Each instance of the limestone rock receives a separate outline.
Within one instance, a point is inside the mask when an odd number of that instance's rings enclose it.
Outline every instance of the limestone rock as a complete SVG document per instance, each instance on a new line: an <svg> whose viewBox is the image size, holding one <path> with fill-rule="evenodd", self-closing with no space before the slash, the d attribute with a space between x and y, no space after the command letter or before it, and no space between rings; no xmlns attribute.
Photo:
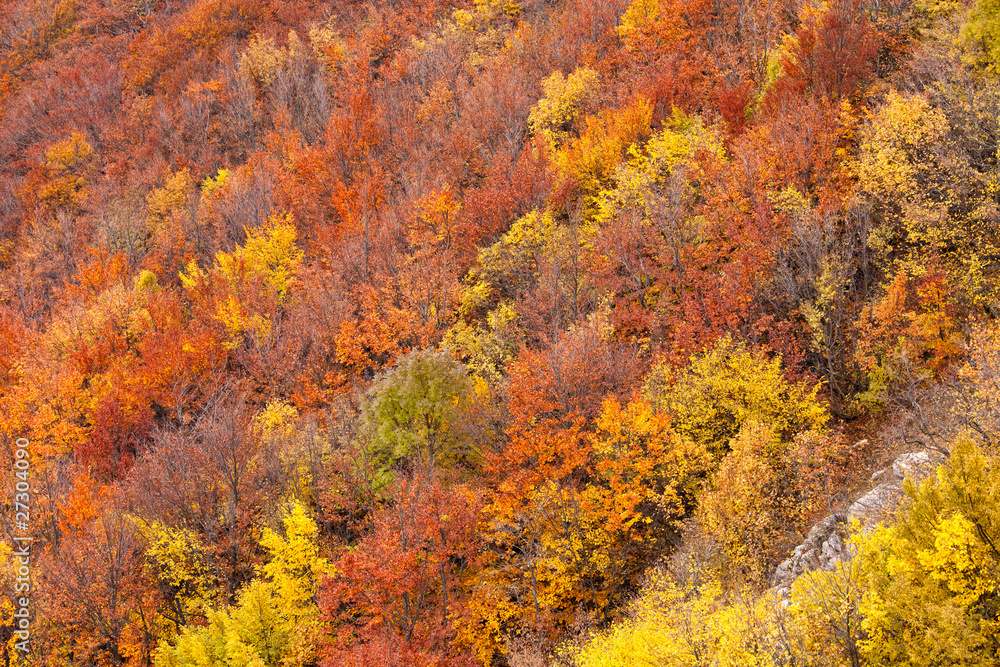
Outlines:
<svg viewBox="0 0 1000 667"><path fill-rule="evenodd" d="M791 557L779 565L771 582L781 597L787 597L796 578L809 571L817 569L828 571L835 569L837 562L850 557L846 543L847 530L852 521L857 521L864 530L873 527L880 521L887 519L899 506L904 496L904 478L919 480L931 474L944 459L937 452L922 451L904 454L898 457L889 468L875 473L871 479L876 486L852 503L845 514L830 515L816 523L810 530L804 542L794 549Z"/></svg>

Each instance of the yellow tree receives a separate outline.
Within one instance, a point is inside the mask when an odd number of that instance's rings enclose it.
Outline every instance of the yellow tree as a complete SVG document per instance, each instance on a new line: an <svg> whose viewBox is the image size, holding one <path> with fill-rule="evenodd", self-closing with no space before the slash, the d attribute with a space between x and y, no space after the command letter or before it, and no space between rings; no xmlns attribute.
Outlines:
<svg viewBox="0 0 1000 667"><path fill-rule="evenodd" d="M319 556L317 542L318 526L298 501L292 503L282 520L284 536L265 527L262 532L261 545L269 553L269 560L260 570L259 575L239 592L236 606L206 610L208 624L204 626L185 626L174 644L162 642L153 662L158 667L301 667L315 663L320 630L319 610L316 599L319 582L330 570L328 562Z"/></svg>
<svg viewBox="0 0 1000 667"><path fill-rule="evenodd" d="M950 460L919 487L906 485L911 504L894 525L881 527L861 542L860 557L861 577L865 589L859 605L865 637L860 643L860 652L869 665L920 666L943 665L970 666L1000 662L1000 468L996 459L985 457L968 437L962 436L952 445Z"/></svg>
<svg viewBox="0 0 1000 667"><path fill-rule="evenodd" d="M995 209L996 173L983 173L952 139L955 132L944 112L932 106L926 97L890 92L885 102L873 116L871 124L860 138L860 152L853 166L862 191L875 206L876 224L869 238L869 245L886 265L890 276L901 270L918 279L942 264L949 282L958 287L965 301L980 306L988 302L997 289L996 278L986 268L999 250L990 217Z"/></svg>
<svg viewBox="0 0 1000 667"><path fill-rule="evenodd" d="M789 382L783 371L780 357L769 358L763 351L751 349L727 336L710 349L692 357L689 367L676 374L666 362L654 368L647 379L643 393L656 409L671 415L674 430L709 449L718 458L729 450L731 440L748 421L755 421L768 425L778 437L787 441L796 433L823 428L829 419L829 414L817 397L819 386Z"/></svg>
<svg viewBox="0 0 1000 667"><path fill-rule="evenodd" d="M303 253L296 243L297 228L289 215L275 215L259 227L245 230L247 235L245 242L230 252L217 252L214 265L206 271L192 261L180 275L182 284L199 312L221 324L224 331L222 344L258 383L265 386L272 385L286 377L293 362L290 338L287 334L288 312L294 305Z"/></svg>

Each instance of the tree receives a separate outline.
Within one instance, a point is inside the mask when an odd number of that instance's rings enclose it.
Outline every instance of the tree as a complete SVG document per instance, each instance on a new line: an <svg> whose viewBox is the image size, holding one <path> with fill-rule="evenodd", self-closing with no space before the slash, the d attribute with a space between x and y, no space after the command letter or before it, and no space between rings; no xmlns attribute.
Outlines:
<svg viewBox="0 0 1000 667"><path fill-rule="evenodd" d="M214 599L216 582L206 562L205 548L198 535L189 529L168 527L159 520L148 524L138 524L147 544L146 553L147 565L157 582L165 604L160 613L173 627L174 633L180 633L183 627L204 616L205 609Z"/></svg>
<svg viewBox="0 0 1000 667"><path fill-rule="evenodd" d="M476 566L480 547L476 528L479 518L480 503L477 491L461 485L447 486L431 470L417 469L410 475L397 477L386 490L387 502L371 513L366 533L353 548L344 551L335 564L336 574L327 581L320 601L326 618L333 624L332 642L322 664L331 667L344 664L365 667L380 665L469 665L468 656L452 649L455 631L451 621L469 602L465 592L469 573Z"/></svg>
<svg viewBox="0 0 1000 667"><path fill-rule="evenodd" d="M960 122L968 110L955 109L955 121L921 95L904 95L893 92L875 114L871 126L863 132L855 168L861 188L876 208L877 223L870 237L870 244L886 269L886 277L895 277L901 270L916 278L924 277L937 268L943 269L947 282L957 288L957 294L967 306L981 306L995 294L996 286L983 270L987 258L997 255L997 240L985 220L989 215L989 169L979 164L978 149L967 150L952 139L952 122ZM978 140L978 130L967 133Z"/></svg>
<svg viewBox="0 0 1000 667"><path fill-rule="evenodd" d="M784 76L788 78L789 82L779 81L779 87L788 83L811 91L814 95L836 100L849 98L856 93L858 86L866 82L874 72L872 65L878 48L870 27L867 14L863 11L859 0L837 0L816 9L805 5L800 15L801 24L784 45L787 50L781 64Z"/></svg>
<svg viewBox="0 0 1000 667"><path fill-rule="evenodd" d="M872 665L931 665L935 664L976 665L996 662L1000 657L1000 598L997 575L1000 559L996 546L1000 537L1000 470L993 459L986 457L967 436L961 436L950 448L951 456L935 475L918 486L908 482L906 488L911 504L894 524L879 528L860 543L861 577L866 589L859 605L865 637L860 643L861 655Z"/></svg>
<svg viewBox="0 0 1000 667"><path fill-rule="evenodd" d="M219 584L221 598L228 600L252 577L257 549L254 532L266 502L280 493L279 454L254 427L245 398L220 391L210 399L189 427L159 432L152 446L137 462L128 481L130 497L138 514L149 523L158 520L171 529L191 531L201 539L206 549L208 565Z"/></svg>
<svg viewBox="0 0 1000 667"><path fill-rule="evenodd" d="M146 579L141 539L132 520L110 499L112 506L67 535L45 561L35 584L35 601L41 618L46 620L56 640L48 647L47 658L69 664L110 666L127 664L147 665L159 631L153 623L156 599L149 596L149 583Z"/></svg>
<svg viewBox="0 0 1000 667"><path fill-rule="evenodd" d="M571 424L581 419L589 424L600 412L604 400L609 394L625 402L646 367L646 360L635 345L611 338L607 322L596 316L562 334L546 348L538 350L524 347L509 368L509 407L514 423L512 427L525 435L537 424Z"/></svg>
<svg viewBox="0 0 1000 667"><path fill-rule="evenodd" d="M691 278L697 270L697 245L706 236L707 222L697 209L704 194L700 182L716 162L724 160L724 151L718 136L699 119L675 112L665 128L653 136L641 150L632 150L630 159L616 170L613 186L599 193L595 218L596 237L593 243L594 270L600 277L599 285L608 289L613 299L615 323L622 333L648 334L656 329L659 319L688 300L695 287Z"/></svg>
<svg viewBox="0 0 1000 667"><path fill-rule="evenodd" d="M191 5L164 24L154 25L143 31L131 45L130 54L123 62L126 88L135 93L150 93L159 87L175 94L182 85L183 75L167 76L168 72L202 49L212 50L230 38L244 38L248 36L257 22L264 18L261 8L235 0L204 0Z"/></svg>
<svg viewBox="0 0 1000 667"><path fill-rule="evenodd" d="M681 586L662 570L653 570L641 594L631 607L630 617L604 631L593 633L577 651L568 646L561 651L575 667L607 667L624 664L658 667L705 666L711 665L769 667L788 664L792 656L783 635L783 621L777 601L770 593L754 599L747 590L725 593L717 582L711 581L699 586Z"/></svg>
<svg viewBox="0 0 1000 667"><path fill-rule="evenodd" d="M902 269L887 287L885 295L878 301L867 305L862 309L857 326L859 337L855 353L861 367L868 374L868 391L858 396L861 401L876 409L897 394L924 386L963 353L956 325L955 311L951 297L953 291L942 271L929 267L930 271L914 282Z"/></svg>
<svg viewBox="0 0 1000 667"><path fill-rule="evenodd" d="M974 55L972 60L986 71L992 74L997 74L1000 60L1000 5L994 0L978 0L969 15L968 20L962 28L961 36L969 45Z"/></svg>
<svg viewBox="0 0 1000 667"><path fill-rule="evenodd" d="M485 661L504 649L502 640L520 633L536 633L545 641L582 614L590 614L600 620L607 619L637 584L646 567L668 551L681 521L694 506L695 494L711 462L706 450L672 432L668 416L654 414L647 403L635 400L624 407L611 396L604 403L590 434L581 430L582 420L540 419L526 428L511 427L504 448L487 457L487 469L496 478L485 513L488 521L483 530L489 566L478 573L466 615L459 622L459 640Z"/></svg>
<svg viewBox="0 0 1000 667"><path fill-rule="evenodd" d="M386 474L394 468L431 470L435 468L451 468L463 464L468 465L474 455L456 438L455 423L471 393L471 384L465 367L455 361L448 350L435 351L428 349L413 351L399 360L394 367L373 383L368 399L362 410L362 418L371 432L373 455Z"/></svg>
<svg viewBox="0 0 1000 667"><path fill-rule="evenodd" d="M555 72L542 82L543 96L532 109L528 117L529 126L532 132L544 134L554 149L566 139L578 118L586 108L591 97L595 95L599 79L598 72L589 68L578 68L565 78L560 70Z"/></svg>
<svg viewBox="0 0 1000 667"><path fill-rule="evenodd" d="M780 358L769 358L762 350L751 350L744 344L727 337L720 340L713 348L692 357L689 366L675 375L669 365L662 363L655 367L646 380L644 394L655 408L672 416L672 428L680 434L708 448L713 455L720 458L730 449L730 442L749 421L756 421L772 429L778 437L787 440L797 433L822 428L829 419L829 414L818 398L819 384L812 387L800 382L789 382L782 371Z"/></svg>
<svg viewBox="0 0 1000 667"><path fill-rule="evenodd" d="M214 292L215 317L223 324L230 338L223 345L229 350L252 344L258 351L272 346L279 333L275 329L280 323L283 308L292 297L291 290L298 285L296 274L302 260L302 251L295 245L296 229L291 220L287 217L271 217L260 229L246 230L247 238L245 244L231 253L219 252L216 256L216 264L210 273L205 273L193 261L181 275L181 282L187 290L196 292L200 289ZM210 278L215 278L220 285L212 291Z"/></svg>
<svg viewBox="0 0 1000 667"><path fill-rule="evenodd" d="M432 332L442 331L452 320L454 307L458 294L458 272L460 264L458 229L457 223L460 206L454 194L447 187L424 198L417 203L416 219L409 227L409 239L410 253L399 281L400 291L407 295L409 303L423 325Z"/></svg>
<svg viewBox="0 0 1000 667"><path fill-rule="evenodd" d="M316 596L321 579L329 573L329 563L319 556L317 541L318 526L299 502L293 501L282 518L284 536L266 528L262 532L261 545L268 553L269 559L260 569L259 576L242 588L233 607L206 610L208 624L204 626L188 625L180 632L175 642L161 642L154 660L155 667L302 667L315 664L320 625Z"/></svg>
<svg viewBox="0 0 1000 667"><path fill-rule="evenodd" d="M596 524L588 538L597 542L593 559L601 571L601 583L607 602L601 614L606 614L621 603L624 595L635 587L646 568L670 551L682 520L692 512L711 462L707 449L672 431L669 416L655 413L647 402L635 399L623 407L613 398L607 398L592 434L596 474L583 492L583 508Z"/></svg>
<svg viewBox="0 0 1000 667"><path fill-rule="evenodd" d="M820 569L804 573L794 582L791 594L790 627L794 637L800 641L805 660L816 661L812 664L835 665L848 663L853 667L859 667L864 664L860 649L864 634L862 630L862 618L858 609L864 590L862 583L859 558L852 558L848 560L837 560L831 572Z"/></svg>
<svg viewBox="0 0 1000 667"><path fill-rule="evenodd" d="M796 447L777 436L769 425L749 419L730 442L730 450L721 461L717 471L699 498L698 517L708 533L717 539L725 555L726 574L734 580L760 585L768 581L774 566L784 558L806 529L806 520L822 501L828 490L823 484L810 489L808 473L824 466L834 467L839 463L828 450L830 445L815 437L804 440L805 447Z"/></svg>

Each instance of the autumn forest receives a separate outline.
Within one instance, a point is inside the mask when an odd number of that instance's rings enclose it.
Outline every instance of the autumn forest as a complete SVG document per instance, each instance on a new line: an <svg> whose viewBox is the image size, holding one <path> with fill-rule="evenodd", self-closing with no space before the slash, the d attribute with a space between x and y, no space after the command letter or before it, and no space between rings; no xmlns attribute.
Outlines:
<svg viewBox="0 0 1000 667"><path fill-rule="evenodd" d="M0 636L4 667L484 667L1000 665L1000 59L1000 0L0 0L0 450L5 461L0 549ZM934 462L876 521L847 520L847 507L907 451ZM778 588L775 574L823 517L838 518L843 551Z"/></svg>

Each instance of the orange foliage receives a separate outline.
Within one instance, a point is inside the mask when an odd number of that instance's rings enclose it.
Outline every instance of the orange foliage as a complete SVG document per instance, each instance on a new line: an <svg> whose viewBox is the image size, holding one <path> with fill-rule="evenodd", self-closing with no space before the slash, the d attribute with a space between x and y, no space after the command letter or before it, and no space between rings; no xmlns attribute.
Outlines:
<svg viewBox="0 0 1000 667"><path fill-rule="evenodd" d="M476 493L462 486L446 487L438 479L419 473L398 480L389 492L390 502L374 512L368 532L356 549L346 552L336 564L337 575L328 580L320 601L335 629L333 638L322 665L351 665L359 667L382 665L440 665L454 667L473 664L467 655L452 652L450 619L466 581L467 569L478 551L476 532L479 504Z"/></svg>
<svg viewBox="0 0 1000 667"><path fill-rule="evenodd" d="M640 584L644 568L667 554L715 462L636 394L653 357L679 367L723 335L781 355L786 375L817 375L845 403L867 378L871 394L941 375L961 353L964 306L996 310L986 287L989 262L968 274L978 294L970 301L936 264L898 273L869 251L877 220L850 170L861 120L880 105L926 16L902 0L796 3L789 0L503 0L386 2L13 0L0 8L0 434L29 438L33 489L38 486L38 664L149 666L163 627L170 587L150 577L148 544L136 521L180 531L205 570L206 600L230 604L264 556L256 538L289 496L320 516L319 549L337 568L322 587L323 665L514 665L527 645L542 660L569 628L612 619ZM754 507L758 547L774 546L823 509L818 499L850 468L840 439L813 432L775 449L763 426L727 464L705 502L726 540L747 526L738 504L773 494L781 503ZM378 464L363 408L371 381L409 352L438 346L454 343L470 367L453 366L470 388L441 432L461 455L415 471L409 456ZM941 110L942 136L992 135L984 114L963 107L990 98L976 90L945 96L968 81L957 76L924 91ZM941 215L972 209L987 222L995 211L957 190ZM995 175L980 150L967 168L985 192ZM949 58L926 31L922 66ZM567 112L554 101L566 76L575 77ZM957 59L939 71L959 74L968 65Z"/></svg>
<svg viewBox="0 0 1000 667"><path fill-rule="evenodd" d="M166 91L175 94L179 92L180 82L163 79L164 74L177 67L180 62L194 54L204 51L211 51L228 39L246 38L266 15L266 7L243 0L198 0L175 17L166 27L152 26L141 34L130 46L131 55L123 62L126 86L136 93L151 93L156 85L167 86Z"/></svg>
<svg viewBox="0 0 1000 667"><path fill-rule="evenodd" d="M936 374L963 354L954 308L951 302L952 290L943 271L935 269L916 279L911 278L904 270L900 270L886 289L885 295L878 301L866 306L857 325L859 333L857 357L865 371L872 372L878 366L912 365L911 369L926 370Z"/></svg>

